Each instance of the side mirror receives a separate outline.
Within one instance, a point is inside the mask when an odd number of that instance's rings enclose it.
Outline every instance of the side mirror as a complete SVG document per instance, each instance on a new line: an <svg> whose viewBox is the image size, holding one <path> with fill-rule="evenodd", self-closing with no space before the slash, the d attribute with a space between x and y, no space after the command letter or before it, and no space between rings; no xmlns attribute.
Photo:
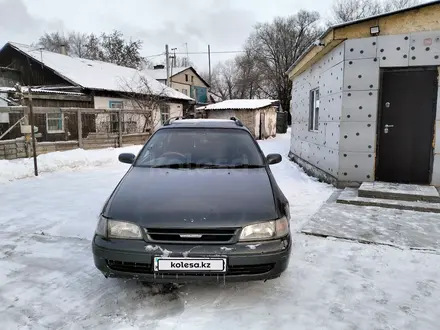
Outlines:
<svg viewBox="0 0 440 330"><path fill-rule="evenodd" d="M282 161L282 156L279 154L269 154L266 156L266 160L269 165L271 165L279 163Z"/></svg>
<svg viewBox="0 0 440 330"><path fill-rule="evenodd" d="M134 161L136 157L134 154L130 153L121 153L118 158L120 162L129 164L133 164Z"/></svg>

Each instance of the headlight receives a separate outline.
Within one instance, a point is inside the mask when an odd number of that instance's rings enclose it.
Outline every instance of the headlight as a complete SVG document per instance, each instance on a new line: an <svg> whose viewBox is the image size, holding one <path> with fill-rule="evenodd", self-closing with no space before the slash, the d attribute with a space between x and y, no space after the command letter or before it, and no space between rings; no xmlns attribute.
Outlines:
<svg viewBox="0 0 440 330"><path fill-rule="evenodd" d="M141 230L139 226L135 224L123 221L119 221L107 219L101 216L98 223L96 230L96 234L101 236L110 238L131 239L142 239L142 234Z"/></svg>
<svg viewBox="0 0 440 330"><path fill-rule="evenodd" d="M98 222L95 232L96 235L104 237L107 237L107 219L101 216L100 215Z"/></svg>
<svg viewBox="0 0 440 330"><path fill-rule="evenodd" d="M289 234L289 223L287 217L282 218L274 221L265 222L251 225L244 227L241 233L240 237L240 241L254 241L275 239L283 237Z"/></svg>

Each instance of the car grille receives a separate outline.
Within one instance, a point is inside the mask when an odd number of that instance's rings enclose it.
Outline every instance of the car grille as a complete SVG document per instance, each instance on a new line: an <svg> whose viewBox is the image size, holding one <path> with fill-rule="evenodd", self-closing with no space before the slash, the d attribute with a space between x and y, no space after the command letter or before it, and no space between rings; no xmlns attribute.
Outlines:
<svg viewBox="0 0 440 330"><path fill-rule="evenodd" d="M123 272L142 273L150 273L151 271L151 264L142 263L128 262L117 261L111 260L107 260L107 263L108 267L114 270Z"/></svg>
<svg viewBox="0 0 440 330"><path fill-rule="evenodd" d="M237 228L217 229L166 229L146 228L145 230L150 241L160 243L191 243L204 244L224 244L233 242L238 230Z"/></svg>
<svg viewBox="0 0 440 330"><path fill-rule="evenodd" d="M188 272L184 273L168 272L161 272L157 274L160 276L186 276L201 276L201 277L225 275L258 275L266 273L270 271L274 268L275 264L271 263L269 264L250 265L228 266L227 273L202 273ZM107 265L113 270L132 273L153 274L152 265L150 264L144 263L124 262L111 260L107 260Z"/></svg>

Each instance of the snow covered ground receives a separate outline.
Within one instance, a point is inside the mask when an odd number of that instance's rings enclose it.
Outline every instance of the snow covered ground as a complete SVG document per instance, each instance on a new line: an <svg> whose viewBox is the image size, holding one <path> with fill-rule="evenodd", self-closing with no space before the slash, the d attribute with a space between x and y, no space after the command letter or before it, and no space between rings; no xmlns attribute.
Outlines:
<svg viewBox="0 0 440 330"><path fill-rule="evenodd" d="M265 153L278 152L284 156L283 162L272 167L279 184L290 201L295 244L289 268L281 278L273 281L219 285L188 285L168 294L154 295L149 288L132 281L106 279L94 268L90 242L100 207L126 170L128 165L117 163L117 155L124 150L77 151L49 154L41 157L40 167L43 171L38 178L32 178L32 161L0 161L0 304L1 329L122 329L230 329L333 329L337 330L414 329L438 329L440 318L438 311L440 267L439 256L415 251L403 251L393 248L305 236L298 231L333 192L333 187L311 180L294 164L287 160L289 135L281 135L276 138L260 142ZM140 147L131 147L123 151L137 151Z"/></svg>

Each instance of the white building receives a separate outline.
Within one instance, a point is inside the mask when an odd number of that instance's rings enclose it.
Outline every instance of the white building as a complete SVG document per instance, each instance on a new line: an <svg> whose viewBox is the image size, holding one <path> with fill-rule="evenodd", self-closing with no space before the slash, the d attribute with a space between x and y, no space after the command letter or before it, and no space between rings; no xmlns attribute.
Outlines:
<svg viewBox="0 0 440 330"><path fill-rule="evenodd" d="M439 93L440 39L440 1L435 1L407 9L330 27L321 37L318 43L312 44L292 66L287 73L293 82L292 97L292 131L290 157L313 175L340 187L371 181L440 185L440 97Z"/></svg>

